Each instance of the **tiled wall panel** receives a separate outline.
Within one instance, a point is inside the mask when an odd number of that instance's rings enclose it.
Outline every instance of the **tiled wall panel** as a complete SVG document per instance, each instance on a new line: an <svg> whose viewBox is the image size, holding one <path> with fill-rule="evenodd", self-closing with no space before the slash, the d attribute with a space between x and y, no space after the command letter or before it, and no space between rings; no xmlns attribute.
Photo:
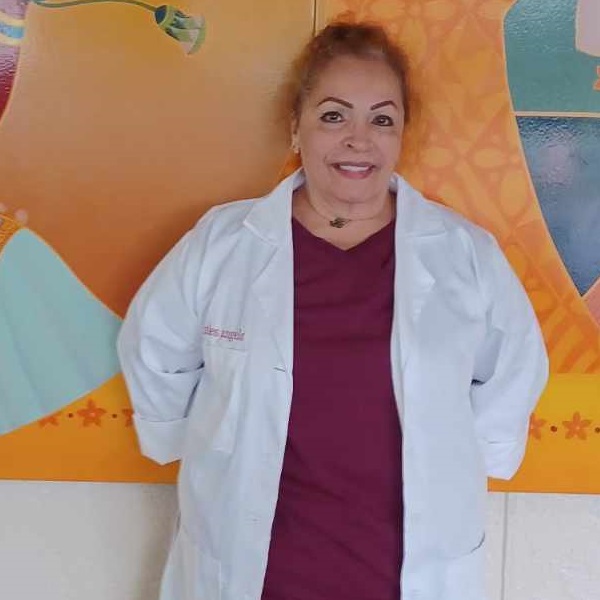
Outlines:
<svg viewBox="0 0 600 600"><path fill-rule="evenodd" d="M503 600L595 600L600 598L600 497L596 496L510 494L508 499L507 548L504 585L505 593Z"/></svg>

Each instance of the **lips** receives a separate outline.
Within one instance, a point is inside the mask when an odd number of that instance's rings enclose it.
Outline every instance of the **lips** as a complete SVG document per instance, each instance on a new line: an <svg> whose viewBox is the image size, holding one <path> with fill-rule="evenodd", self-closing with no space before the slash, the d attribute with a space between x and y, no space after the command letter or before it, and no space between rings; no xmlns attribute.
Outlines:
<svg viewBox="0 0 600 600"><path fill-rule="evenodd" d="M362 179L367 177L375 170L375 165L371 163L361 162L337 162L332 164L333 167L337 172L346 177L354 179Z"/></svg>

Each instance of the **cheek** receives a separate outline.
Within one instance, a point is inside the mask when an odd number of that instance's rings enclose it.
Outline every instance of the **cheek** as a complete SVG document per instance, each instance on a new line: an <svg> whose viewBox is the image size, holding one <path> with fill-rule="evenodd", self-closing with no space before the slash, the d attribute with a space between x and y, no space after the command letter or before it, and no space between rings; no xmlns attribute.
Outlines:
<svg viewBox="0 0 600 600"><path fill-rule="evenodd" d="M402 137L397 135L388 137L383 143L381 147L384 154L386 158L386 162L392 163L395 165L399 158L402 146Z"/></svg>
<svg viewBox="0 0 600 600"><path fill-rule="evenodd" d="M299 139L302 152L302 157L304 161L310 161L323 160L330 154L331 150L335 143L331 138L331 136L320 134L312 134Z"/></svg>

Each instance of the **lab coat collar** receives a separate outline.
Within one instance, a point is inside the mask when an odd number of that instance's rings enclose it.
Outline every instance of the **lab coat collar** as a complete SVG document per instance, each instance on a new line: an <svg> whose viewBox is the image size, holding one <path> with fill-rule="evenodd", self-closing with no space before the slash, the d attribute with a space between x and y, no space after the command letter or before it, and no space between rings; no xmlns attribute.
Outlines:
<svg viewBox="0 0 600 600"><path fill-rule="evenodd" d="M256 201L243 224L264 240L272 244L279 245L288 241L291 235L292 201L293 192L304 184L305 178L303 169L299 169L282 181L267 195Z"/></svg>
<svg viewBox="0 0 600 600"><path fill-rule="evenodd" d="M293 192L304 184L305 180L304 170L300 168L282 181L267 195L256 202L245 219L244 224L262 239L276 245L289 242L291 233L292 199ZM415 190L398 174L393 173L390 182L390 190L396 193L396 237L414 237L427 236L443 233L445 229L437 211Z"/></svg>
<svg viewBox="0 0 600 600"><path fill-rule="evenodd" d="M293 251L291 239L292 193L305 182L304 172L300 169L281 182L270 194L256 201L243 224L268 244L264 258L264 267L252 286L271 322L271 327L285 371L291 376L293 359L293 305L294 301L293 262ZM423 308L435 284L435 279L423 259L425 247L446 232L439 210L435 205L427 201L400 176L395 173L391 178L390 189L396 193L396 228L395 232L396 262L394 311L395 315L395 332L400 342L401 363L404 368L417 339L417 324Z"/></svg>

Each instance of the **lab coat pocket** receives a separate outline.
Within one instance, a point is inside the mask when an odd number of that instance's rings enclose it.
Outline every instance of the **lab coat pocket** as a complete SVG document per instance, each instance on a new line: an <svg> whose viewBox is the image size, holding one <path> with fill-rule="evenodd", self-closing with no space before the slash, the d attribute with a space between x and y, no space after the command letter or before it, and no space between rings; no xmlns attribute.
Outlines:
<svg viewBox="0 0 600 600"><path fill-rule="evenodd" d="M204 352L205 363L203 376L194 398L194 405L190 414L190 443L201 442L200 446L206 449L227 453L232 453L235 444L242 394L242 380L247 355L245 351L211 343L205 345Z"/></svg>
<svg viewBox="0 0 600 600"><path fill-rule="evenodd" d="M198 545L194 542L183 527L179 525L171 550L161 586L161 597L170 600L221 600L221 572L220 563L210 555L202 551Z"/></svg>
<svg viewBox="0 0 600 600"><path fill-rule="evenodd" d="M485 533L477 545L467 554L448 560L444 581L444 592L443 597L449 600L486 600L485 587Z"/></svg>

